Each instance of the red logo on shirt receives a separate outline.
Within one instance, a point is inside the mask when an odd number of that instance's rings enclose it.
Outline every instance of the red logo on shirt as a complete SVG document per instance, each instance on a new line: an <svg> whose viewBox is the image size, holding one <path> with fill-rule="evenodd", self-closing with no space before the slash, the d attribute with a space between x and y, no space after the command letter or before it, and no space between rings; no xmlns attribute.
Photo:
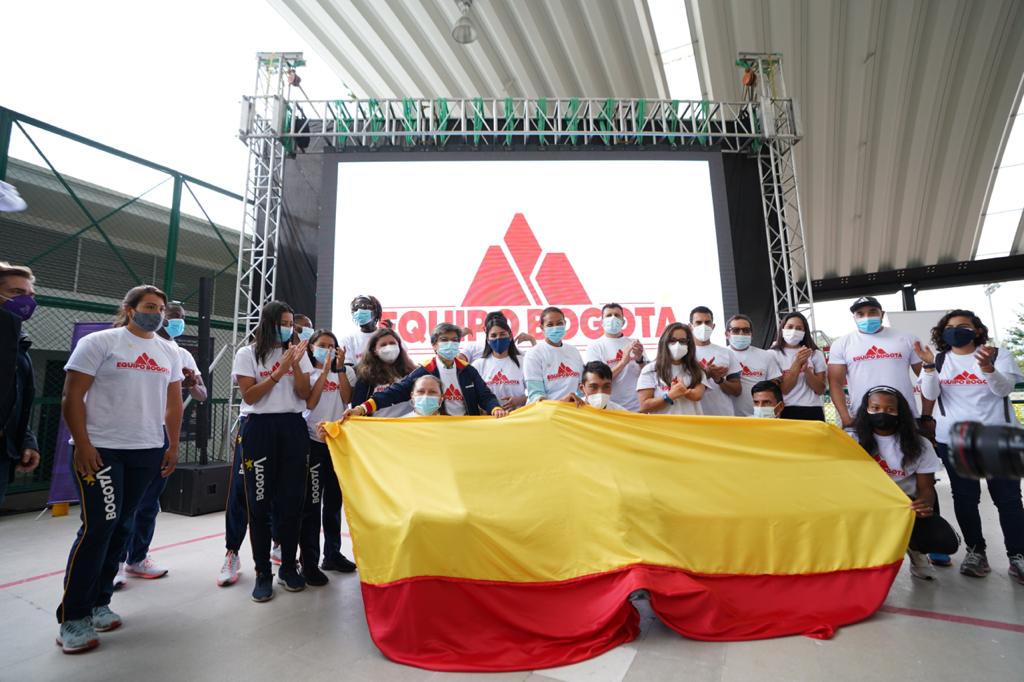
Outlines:
<svg viewBox="0 0 1024 682"><path fill-rule="evenodd" d="M902 359L903 357L901 352L888 353L882 348L873 345L864 355L854 357L852 361L875 360Z"/></svg>
<svg viewBox="0 0 1024 682"><path fill-rule="evenodd" d="M447 401L463 401L464 397L458 387L453 384L446 388L448 389L444 392L443 399Z"/></svg>
<svg viewBox="0 0 1024 682"><path fill-rule="evenodd" d="M620 348L614 358L607 360L606 363L610 366L618 363L623 357L623 349Z"/></svg>
<svg viewBox="0 0 1024 682"><path fill-rule="evenodd" d="M901 469L892 469L885 460L878 456L872 456L875 460L885 472L887 474L892 478L904 478L907 474Z"/></svg>
<svg viewBox="0 0 1024 682"><path fill-rule="evenodd" d="M715 360L715 357L711 357L710 359L703 359L699 360L699 363L702 368L705 369L707 368L709 364L713 364Z"/></svg>
<svg viewBox="0 0 1024 682"><path fill-rule="evenodd" d="M753 370L741 362L740 363L742 376L751 377L764 377L766 373L762 370Z"/></svg>
<svg viewBox="0 0 1024 682"><path fill-rule="evenodd" d="M966 370L951 379L943 379L939 382L943 385L984 385L988 383L987 380L979 377L975 374Z"/></svg>
<svg viewBox="0 0 1024 682"><path fill-rule="evenodd" d="M132 369L162 373L169 373L169 369L160 366L157 361L150 357L144 352L133 362L128 362L120 361L116 363L116 367L120 369Z"/></svg>
<svg viewBox="0 0 1024 682"><path fill-rule="evenodd" d="M508 378L503 372L499 370L487 383L490 385L520 385L519 381Z"/></svg>
<svg viewBox="0 0 1024 682"><path fill-rule="evenodd" d="M504 237L511 261L507 258L499 245L489 246L463 301L462 306L518 306L545 305L549 301L558 301L560 305L589 305L591 301L565 253L544 252L522 213L516 213ZM525 289L520 285L516 270L526 285Z"/></svg>
<svg viewBox="0 0 1024 682"><path fill-rule="evenodd" d="M579 373L575 371L564 363L560 363L558 370L555 373L547 375L547 380L552 380L564 378L578 377Z"/></svg>
<svg viewBox="0 0 1024 682"><path fill-rule="evenodd" d="M325 382L323 389L323 391L339 391L339 385L335 382L328 379Z"/></svg>
<svg viewBox="0 0 1024 682"><path fill-rule="evenodd" d="M260 378L267 378L280 367L280 363L276 361L272 368L268 371L264 370L260 372ZM288 376L293 376L293 372L291 369L285 374Z"/></svg>

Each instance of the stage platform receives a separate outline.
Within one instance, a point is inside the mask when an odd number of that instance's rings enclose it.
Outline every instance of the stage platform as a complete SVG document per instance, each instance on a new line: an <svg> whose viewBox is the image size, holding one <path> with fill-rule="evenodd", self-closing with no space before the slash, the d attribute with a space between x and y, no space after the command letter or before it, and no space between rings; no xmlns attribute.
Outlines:
<svg viewBox="0 0 1024 682"><path fill-rule="evenodd" d="M278 586L273 601L260 605L250 601L253 574L248 547L242 547L243 574L237 585L219 589L215 583L224 552L222 514L191 518L162 513L158 521L153 555L171 570L167 577L152 581L133 579L114 597L113 608L125 619L122 629L102 635L99 649L80 656L64 656L54 642L58 630L53 613L60 598L63 567L78 521L75 507L65 519L29 514L0 517L3 557L0 567L0 680L38 680L296 680L553 680L598 682L628 680L852 680L1014 680L1024 671L1024 587L1010 581L995 509L983 491L982 509L993 573L983 580L962 577L955 568L938 569L938 580L930 583L912 579L904 564L883 610L868 621L841 629L831 641L798 637L739 643L708 643L683 639L654 618L645 601L639 603L643 628L639 639L581 664L533 672L489 674L440 674L392 663L382 656L369 638L361 604L358 576L330 573L331 584L292 595ZM939 483L940 500L948 518L953 519L948 485Z"/></svg>

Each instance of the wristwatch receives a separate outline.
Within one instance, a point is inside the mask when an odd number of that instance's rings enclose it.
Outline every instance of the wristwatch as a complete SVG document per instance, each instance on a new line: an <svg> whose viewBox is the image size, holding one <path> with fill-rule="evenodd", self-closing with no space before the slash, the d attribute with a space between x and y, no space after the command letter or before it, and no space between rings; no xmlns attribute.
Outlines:
<svg viewBox="0 0 1024 682"><path fill-rule="evenodd" d="M717 385L721 385L724 382L725 378L726 377L721 377L723 378L715 379L714 381Z"/></svg>
<svg viewBox="0 0 1024 682"><path fill-rule="evenodd" d="M923 363L922 365L922 369L927 370L936 368L936 363L932 362L934 363Z"/></svg>
<svg viewBox="0 0 1024 682"><path fill-rule="evenodd" d="M663 393L662 398L666 403L670 405L674 404L674 400L671 398L667 392Z"/></svg>

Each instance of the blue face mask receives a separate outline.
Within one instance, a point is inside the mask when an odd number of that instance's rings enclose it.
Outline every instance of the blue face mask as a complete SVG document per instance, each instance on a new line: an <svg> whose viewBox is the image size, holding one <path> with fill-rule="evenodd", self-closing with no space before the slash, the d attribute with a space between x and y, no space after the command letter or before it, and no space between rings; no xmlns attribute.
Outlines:
<svg viewBox="0 0 1024 682"><path fill-rule="evenodd" d="M544 327L543 332L544 330L545 337L548 341L554 344L560 343L564 337L566 332L566 328L564 324L562 325L548 327Z"/></svg>
<svg viewBox="0 0 1024 682"><path fill-rule="evenodd" d="M975 341L976 337L976 332L972 329L948 328L943 331L942 336L943 340L949 345L956 348L963 347L968 345Z"/></svg>
<svg viewBox="0 0 1024 682"><path fill-rule="evenodd" d="M313 356L317 363L322 364L324 363L328 355L329 349L324 347L313 347Z"/></svg>
<svg viewBox="0 0 1024 682"><path fill-rule="evenodd" d="M170 319L166 321L166 326L165 328L166 332L171 339L176 338L185 332L185 319Z"/></svg>
<svg viewBox="0 0 1024 682"><path fill-rule="evenodd" d="M358 309L352 312L352 318L354 323L359 326L363 326L371 322L373 315L372 311L365 309Z"/></svg>
<svg viewBox="0 0 1024 682"><path fill-rule="evenodd" d="M421 395L413 398L413 403L414 411L418 414L424 416L432 415L437 412L440 406L440 397L431 395Z"/></svg>
<svg viewBox="0 0 1024 682"><path fill-rule="evenodd" d="M300 340L307 340L311 338L314 334L314 330L310 327L306 327L301 329L298 333Z"/></svg>
<svg viewBox="0 0 1024 682"><path fill-rule="evenodd" d="M279 341L283 344L288 342L292 338L294 331L291 326L280 326L278 331L279 337Z"/></svg>
<svg viewBox="0 0 1024 682"><path fill-rule="evenodd" d="M455 341L440 341L436 351L438 355L449 362L455 359L459 352L459 342Z"/></svg>
<svg viewBox="0 0 1024 682"><path fill-rule="evenodd" d="M503 354L508 351L511 344L511 339L507 337L503 338L500 338L488 340L488 345L494 353Z"/></svg>
<svg viewBox="0 0 1024 682"><path fill-rule="evenodd" d="M741 351L745 350L751 346L752 336L740 335L731 335L729 343L731 347Z"/></svg>
<svg viewBox="0 0 1024 682"><path fill-rule="evenodd" d="M624 326L624 321L617 317L613 316L603 317L602 325L605 332L611 335L615 335L620 333Z"/></svg>
<svg viewBox="0 0 1024 682"><path fill-rule="evenodd" d="M163 313L146 313L135 311L132 316L132 321L145 332L155 332L163 326L164 320Z"/></svg>
<svg viewBox="0 0 1024 682"><path fill-rule="evenodd" d="M872 334L878 331L882 325L882 321L880 317L864 317L856 320L856 323L858 330L864 333Z"/></svg>

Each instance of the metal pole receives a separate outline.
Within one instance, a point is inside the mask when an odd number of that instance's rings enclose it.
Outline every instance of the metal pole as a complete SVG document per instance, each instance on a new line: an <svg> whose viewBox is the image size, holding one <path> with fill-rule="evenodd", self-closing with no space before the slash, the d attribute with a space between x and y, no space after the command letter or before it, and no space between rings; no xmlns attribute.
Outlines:
<svg viewBox="0 0 1024 682"><path fill-rule="evenodd" d="M905 311L913 311L917 310L915 297L916 291L916 286L911 283L902 285L901 289L903 309Z"/></svg>
<svg viewBox="0 0 1024 682"><path fill-rule="evenodd" d="M9 148L12 132L14 117L14 113L5 108L0 108L0 180L6 180L6 171L8 162Z"/></svg>
<svg viewBox="0 0 1024 682"><path fill-rule="evenodd" d="M163 289L168 298L173 298L172 290L174 285L175 265L180 226L180 208L182 193L182 179L181 175L175 175L174 180L172 202L168 232L167 251L166 249Z"/></svg>
<svg viewBox="0 0 1024 682"><path fill-rule="evenodd" d="M201 277L199 284L198 365L203 382L207 389L209 398L197 407L197 425L196 444L200 454L200 465L206 465L208 461L208 445L210 430L212 404L210 400L213 388L210 368L212 349L211 326L213 283L210 277Z"/></svg>

